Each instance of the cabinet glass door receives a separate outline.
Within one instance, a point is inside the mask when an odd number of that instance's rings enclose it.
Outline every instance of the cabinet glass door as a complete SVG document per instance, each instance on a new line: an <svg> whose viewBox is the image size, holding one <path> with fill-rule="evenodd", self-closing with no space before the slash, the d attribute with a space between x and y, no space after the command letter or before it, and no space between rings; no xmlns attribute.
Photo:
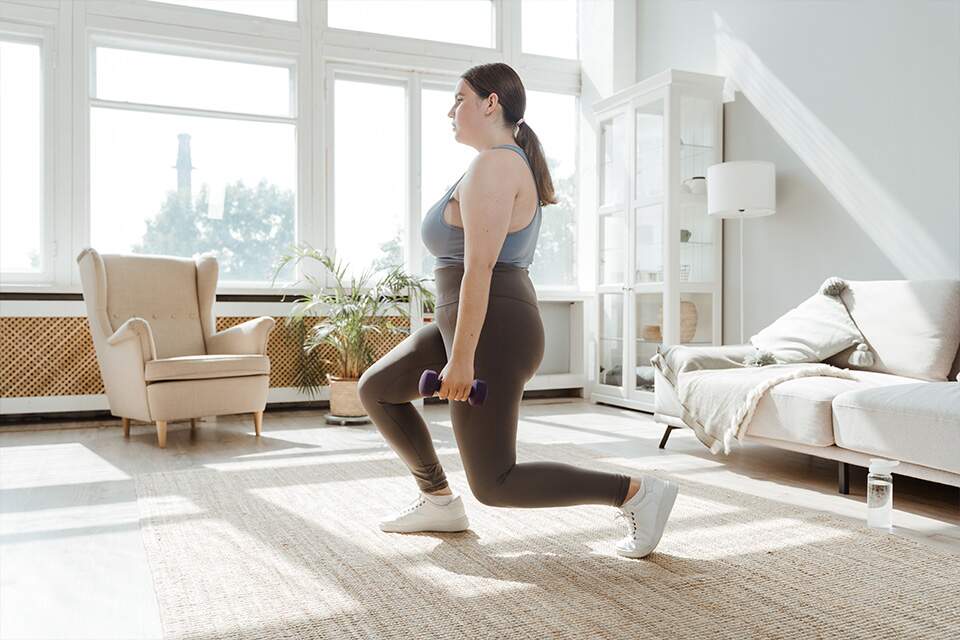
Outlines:
<svg viewBox="0 0 960 640"><path fill-rule="evenodd" d="M682 344L708 345L713 344L713 293L680 293L680 334L679 339Z"/></svg>
<svg viewBox="0 0 960 640"><path fill-rule="evenodd" d="M599 252L598 250L600 284L617 284L625 282L626 260L626 228L625 215L621 212L601 214L599 218Z"/></svg>
<svg viewBox="0 0 960 640"><path fill-rule="evenodd" d="M715 258L719 240L718 222L707 215L706 202L706 175L707 167L720 161L719 134L717 127L716 101L700 97L685 95L680 98L680 178L678 210L680 225L680 263L679 282L708 283L717 279Z"/></svg>
<svg viewBox="0 0 960 640"><path fill-rule="evenodd" d="M625 118L623 114L601 123L601 167L602 179L600 183L600 207L623 205L625 201L625 159L624 155L625 129Z"/></svg>
<svg viewBox="0 0 960 640"><path fill-rule="evenodd" d="M634 283L642 283L663 282L664 271L663 250L663 204L653 204L648 206L635 209L634 235L635 239L635 256Z"/></svg>
<svg viewBox="0 0 960 640"><path fill-rule="evenodd" d="M650 361L662 343L663 297L662 293L639 293L635 295L636 341L636 363L635 376L636 390L654 392L654 379L653 368Z"/></svg>
<svg viewBox="0 0 960 640"><path fill-rule="evenodd" d="M664 101L660 99L635 109L635 182L634 186L636 199L642 203L647 203L663 199L663 176L664 164L663 160L664 138Z"/></svg>
<svg viewBox="0 0 960 640"><path fill-rule="evenodd" d="M624 326L623 321L624 311L623 300L625 296L621 293L606 293L599 296L600 317L599 330L599 351L598 355L599 369L598 380L600 384L610 385L620 387L623 382L622 373L624 358Z"/></svg>

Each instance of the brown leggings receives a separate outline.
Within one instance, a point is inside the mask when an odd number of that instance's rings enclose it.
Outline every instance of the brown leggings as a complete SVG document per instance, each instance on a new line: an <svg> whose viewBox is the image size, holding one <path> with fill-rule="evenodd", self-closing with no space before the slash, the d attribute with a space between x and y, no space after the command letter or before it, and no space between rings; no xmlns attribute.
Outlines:
<svg viewBox="0 0 960 640"><path fill-rule="evenodd" d="M589 504L622 505L629 487L629 476L589 470L555 462L516 463L516 440L520 403L525 383L533 377L543 357L544 335L535 290L526 268L498 263L493 270L488 308L475 353L475 377L488 382L486 402L477 407L461 401L449 401L453 430L469 484L474 495L482 504L505 507L544 507ZM436 268L437 298L435 321L414 332L363 373L358 386L361 402L383 436L411 471L422 492L434 492L448 486L444 471L439 463L426 423L410 401L419 398L418 381L425 368L440 372L446 364L452 346L457 317L463 266L455 265Z"/></svg>

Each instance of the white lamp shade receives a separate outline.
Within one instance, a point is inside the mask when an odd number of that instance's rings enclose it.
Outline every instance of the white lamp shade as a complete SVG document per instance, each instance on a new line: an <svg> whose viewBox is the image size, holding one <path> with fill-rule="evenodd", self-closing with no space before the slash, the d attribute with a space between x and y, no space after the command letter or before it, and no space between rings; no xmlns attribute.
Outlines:
<svg viewBox="0 0 960 640"><path fill-rule="evenodd" d="M709 215L725 218L742 218L766 216L775 213L775 168L773 163L764 161L737 161L721 163L707 168L707 211Z"/></svg>

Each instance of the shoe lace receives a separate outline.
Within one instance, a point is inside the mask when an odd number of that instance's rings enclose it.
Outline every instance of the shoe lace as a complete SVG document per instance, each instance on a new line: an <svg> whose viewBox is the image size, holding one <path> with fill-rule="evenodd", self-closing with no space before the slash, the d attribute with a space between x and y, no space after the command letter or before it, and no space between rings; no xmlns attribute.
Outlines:
<svg viewBox="0 0 960 640"><path fill-rule="evenodd" d="M417 509L425 503L425 498L418 496L406 507L400 512L400 515L404 515L413 511Z"/></svg>
<svg viewBox="0 0 960 640"><path fill-rule="evenodd" d="M621 510L614 517L615 522L619 519L624 518L627 522L630 536L635 536L637 528L635 517L633 513L625 512Z"/></svg>

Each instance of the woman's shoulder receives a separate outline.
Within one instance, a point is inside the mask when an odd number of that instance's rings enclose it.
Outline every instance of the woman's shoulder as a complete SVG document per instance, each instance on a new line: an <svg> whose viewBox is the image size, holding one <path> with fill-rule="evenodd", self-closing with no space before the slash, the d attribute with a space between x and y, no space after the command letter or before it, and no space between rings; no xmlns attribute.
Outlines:
<svg viewBox="0 0 960 640"><path fill-rule="evenodd" d="M498 147L481 151L471 162L463 180L469 180L471 184L479 184L489 188L506 189L517 188L520 184L518 168L517 163L525 167L525 160L514 151L505 147Z"/></svg>

